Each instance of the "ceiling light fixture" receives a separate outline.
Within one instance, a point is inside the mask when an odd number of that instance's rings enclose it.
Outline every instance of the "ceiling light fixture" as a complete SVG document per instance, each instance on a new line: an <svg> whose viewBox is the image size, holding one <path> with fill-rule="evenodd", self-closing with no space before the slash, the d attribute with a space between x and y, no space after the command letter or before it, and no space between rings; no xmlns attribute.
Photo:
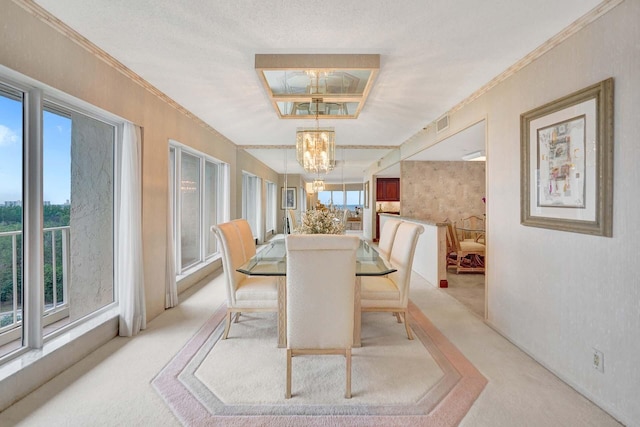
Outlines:
<svg viewBox="0 0 640 427"><path fill-rule="evenodd" d="M313 181L313 185L312 186L313 190L317 193L324 191L324 181L320 179L317 179Z"/></svg>
<svg viewBox="0 0 640 427"><path fill-rule="evenodd" d="M270 100L278 116L283 119L310 119L318 114L312 98L323 97L319 118L342 119L353 119L357 118L367 98L380 67L380 55L376 54L255 54L255 68Z"/></svg>
<svg viewBox="0 0 640 427"><path fill-rule="evenodd" d="M314 98L314 102L316 107L316 128L299 128L296 133L296 153L297 161L307 173L315 173L313 174L327 173L335 168L335 133L334 128L326 128L320 129L318 118L318 111L322 98Z"/></svg>
<svg viewBox="0 0 640 427"><path fill-rule="evenodd" d="M462 157L462 160L469 161L486 161L486 157L483 151L477 151L470 153Z"/></svg>

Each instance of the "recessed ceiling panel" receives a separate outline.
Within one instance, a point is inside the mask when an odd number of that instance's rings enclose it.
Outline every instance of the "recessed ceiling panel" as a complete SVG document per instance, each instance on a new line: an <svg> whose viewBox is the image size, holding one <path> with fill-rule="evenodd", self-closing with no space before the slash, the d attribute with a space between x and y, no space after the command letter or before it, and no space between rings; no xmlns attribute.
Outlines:
<svg viewBox="0 0 640 427"><path fill-rule="evenodd" d="M267 55L257 54L255 61L257 71L268 95L277 113L280 118L308 119L315 118L357 118L363 106L379 68L379 55L329 55Z"/></svg>

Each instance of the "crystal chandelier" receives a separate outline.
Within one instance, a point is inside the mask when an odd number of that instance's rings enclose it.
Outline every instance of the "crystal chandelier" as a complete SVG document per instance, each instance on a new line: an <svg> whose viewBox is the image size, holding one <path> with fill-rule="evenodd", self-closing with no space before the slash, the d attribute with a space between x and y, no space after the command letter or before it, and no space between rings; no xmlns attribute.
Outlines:
<svg viewBox="0 0 640 427"><path fill-rule="evenodd" d="M324 191L324 181L320 179L317 179L313 181L312 187L314 191L316 193Z"/></svg>
<svg viewBox="0 0 640 427"><path fill-rule="evenodd" d="M302 128L297 130L296 137L296 148L297 160L307 173L315 173L313 174L327 173L335 168L335 132L333 128L328 128L320 129L318 119L319 105L322 99L318 98L314 98L316 110L316 128Z"/></svg>

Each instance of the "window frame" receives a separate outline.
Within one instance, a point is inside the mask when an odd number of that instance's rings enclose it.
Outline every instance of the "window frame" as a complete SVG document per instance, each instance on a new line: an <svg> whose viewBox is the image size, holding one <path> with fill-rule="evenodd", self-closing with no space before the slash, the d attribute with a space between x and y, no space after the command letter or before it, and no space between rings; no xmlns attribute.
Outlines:
<svg viewBox="0 0 640 427"><path fill-rule="evenodd" d="M229 193L228 189L229 177L229 165L222 161L175 140L169 139L169 194L173 216L172 231L174 246L174 255L176 276L178 279L187 276L203 267L215 259L219 258L221 253L216 243L216 251L208 254L207 242L206 238L201 238L199 244L199 255L198 260L186 266L182 266L182 250L180 225L182 218L182 213L180 208L182 200L182 193L180 189L180 184L182 172L181 167L182 153L199 158L199 214L198 225L201 236L212 231L205 229L205 191L207 191L205 171L207 162L217 164L217 189L215 189L215 196L217 201L216 224L228 221L229 215ZM173 165L171 159L172 151L174 156Z"/></svg>
<svg viewBox="0 0 640 427"><path fill-rule="evenodd" d="M265 180L265 233L272 236L276 234L277 226L277 184L268 180Z"/></svg>
<svg viewBox="0 0 640 427"><path fill-rule="evenodd" d="M262 179L258 176L242 170L242 217L248 221L253 234L254 239L262 240L261 235L261 225L262 203L261 197L262 191Z"/></svg>
<svg viewBox="0 0 640 427"><path fill-rule="evenodd" d="M118 306L118 286L116 274L116 263L120 162L122 139L122 131L125 120L86 102L18 73L3 69L0 72L0 87L10 93L17 92L22 93L23 114L22 118L23 136L20 142L23 148L22 165L22 201L23 211L22 234L22 296L21 347L0 356L0 366L33 350L42 349L46 343L106 313L111 312ZM44 210L43 174L44 168L43 156L44 146L43 124L45 110L57 113L63 111L64 113L75 112L114 127L113 150L113 202L112 207L113 229L113 270L112 274L113 292L113 301L100 308L50 332L45 332L45 326L57 320L69 307L49 316L44 309L44 240L42 219Z"/></svg>

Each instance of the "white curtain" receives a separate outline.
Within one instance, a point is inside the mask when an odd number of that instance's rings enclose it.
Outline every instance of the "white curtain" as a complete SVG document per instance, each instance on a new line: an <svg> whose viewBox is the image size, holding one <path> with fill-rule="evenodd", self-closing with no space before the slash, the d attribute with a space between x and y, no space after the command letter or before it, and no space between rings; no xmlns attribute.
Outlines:
<svg viewBox="0 0 640 427"><path fill-rule="evenodd" d="M167 225L166 263L166 277L165 281L166 285L165 308L170 308L176 306L178 303L178 297L175 267L175 259L174 234L173 224L174 218L173 214L174 196L173 185L172 181L174 177L172 173L169 173L169 181ZM176 165L170 165L174 167Z"/></svg>
<svg viewBox="0 0 640 427"><path fill-rule="evenodd" d="M135 336L140 330L146 328L146 314L144 288L142 242L141 163L141 128L130 123L125 123L123 131L120 183L117 246L117 282L118 286L120 314L119 319L119 336Z"/></svg>

